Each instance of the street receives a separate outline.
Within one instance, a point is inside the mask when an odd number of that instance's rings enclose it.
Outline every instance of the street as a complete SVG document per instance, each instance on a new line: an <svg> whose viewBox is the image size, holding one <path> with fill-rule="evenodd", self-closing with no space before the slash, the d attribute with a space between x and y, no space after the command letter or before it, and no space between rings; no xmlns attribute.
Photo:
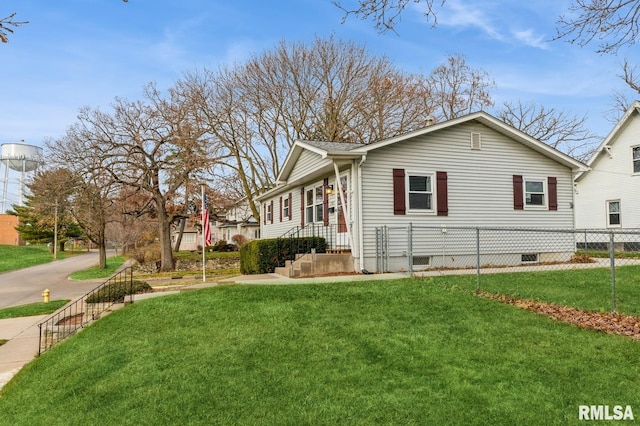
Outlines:
<svg viewBox="0 0 640 426"><path fill-rule="evenodd" d="M83 254L70 257L63 260L58 260L45 264L19 270L4 273L0 273L0 309L4 308L42 301L42 291L48 288L51 293L51 300L68 299L76 299L99 285L104 280L94 281L72 281L68 279L69 275L75 271L82 270L97 264L99 259L97 250Z"/></svg>

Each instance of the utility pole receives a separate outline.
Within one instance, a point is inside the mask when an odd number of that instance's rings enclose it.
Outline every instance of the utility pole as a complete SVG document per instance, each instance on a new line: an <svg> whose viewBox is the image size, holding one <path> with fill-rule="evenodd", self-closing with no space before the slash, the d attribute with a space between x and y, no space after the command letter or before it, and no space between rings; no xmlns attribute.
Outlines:
<svg viewBox="0 0 640 426"><path fill-rule="evenodd" d="M55 202L54 219L54 240L53 255L55 261L57 258L57 251L58 229L58 201L57 198Z"/></svg>

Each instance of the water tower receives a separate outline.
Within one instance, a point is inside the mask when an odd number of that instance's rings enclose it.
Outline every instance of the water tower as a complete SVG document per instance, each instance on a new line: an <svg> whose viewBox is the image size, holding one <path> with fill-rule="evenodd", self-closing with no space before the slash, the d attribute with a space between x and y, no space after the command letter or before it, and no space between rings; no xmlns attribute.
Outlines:
<svg viewBox="0 0 640 426"><path fill-rule="evenodd" d="M9 196L10 180L15 181L17 179L18 185L18 196L17 205L23 205L24 184L27 173L35 171L39 166L43 164L43 152L42 148L35 146L26 144L22 140L21 143L7 143L0 145L0 164L4 164L4 172L2 200L2 213L6 212ZM17 177L10 176L10 170L18 173Z"/></svg>

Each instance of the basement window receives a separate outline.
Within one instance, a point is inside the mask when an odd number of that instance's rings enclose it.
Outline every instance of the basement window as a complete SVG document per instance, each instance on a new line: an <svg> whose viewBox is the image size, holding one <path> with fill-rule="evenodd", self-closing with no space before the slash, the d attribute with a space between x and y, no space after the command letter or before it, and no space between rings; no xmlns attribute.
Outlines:
<svg viewBox="0 0 640 426"><path fill-rule="evenodd" d="M521 257L521 262L524 263L533 263L538 262L538 254L536 253L531 253L529 254L522 254Z"/></svg>
<svg viewBox="0 0 640 426"><path fill-rule="evenodd" d="M431 258L430 256L413 256L413 265L416 266L428 266L432 263L430 262Z"/></svg>

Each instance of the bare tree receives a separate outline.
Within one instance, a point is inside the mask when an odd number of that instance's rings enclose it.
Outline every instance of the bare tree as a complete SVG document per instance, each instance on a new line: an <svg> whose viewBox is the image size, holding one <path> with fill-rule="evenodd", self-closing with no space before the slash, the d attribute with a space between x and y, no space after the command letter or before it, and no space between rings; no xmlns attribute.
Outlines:
<svg viewBox="0 0 640 426"><path fill-rule="evenodd" d="M161 256L161 271L174 270L174 264L170 236L170 226L176 215L174 206L186 181L200 170L205 169L213 157L207 140L191 114L190 105L182 102L179 96L170 91L168 97L162 96L154 85L148 85L144 92L146 102L139 101L131 102L116 97L111 114L85 107L80 111L77 123L68 128L65 136L47 145L56 161L69 165L81 174L94 177L93 182L104 182L115 186L131 188L141 202L133 213L139 216L146 215L157 221Z"/></svg>
<svg viewBox="0 0 640 426"><path fill-rule="evenodd" d="M115 221L114 199L111 195L114 186L103 182L87 182L78 177L70 205L70 211L86 237L98 247L99 255L99 266L102 270L107 267L107 255L106 251L107 247L106 230L109 223Z"/></svg>
<svg viewBox="0 0 640 426"><path fill-rule="evenodd" d="M401 16L406 7L412 4L421 4L425 8L423 13L428 22L432 22L434 28L437 24L437 19L436 6L439 2L441 8L444 5L446 0L437 1L433 0L353 0L357 2L357 6L343 6L343 2L337 1L331 1L334 5L344 11L345 14L342 20L343 24L350 15L354 15L364 20L372 20L376 29L380 33L385 33L389 31L395 32L396 25L401 20Z"/></svg>
<svg viewBox="0 0 640 426"><path fill-rule="evenodd" d="M449 120L453 118L492 106L493 101L488 90L496 86L494 81L490 79L488 73L481 69L475 69L468 65L464 56L460 54L447 55L445 63L435 68L427 79L431 87L431 92L436 109L437 119L442 120Z"/></svg>
<svg viewBox="0 0 640 426"><path fill-rule="evenodd" d="M504 102L501 109L496 113L499 119L525 133L565 153L583 160L589 157L596 144L600 141L600 137L592 133L586 128L587 116L572 116L563 111L559 111L554 108L547 109L543 106L538 106L532 103L519 102Z"/></svg>
<svg viewBox="0 0 640 426"><path fill-rule="evenodd" d="M14 32L13 28L16 28L20 26L28 23L28 21L14 21L16 13L12 13L12 14L4 18L0 19L0 42L4 43L8 43L9 39L9 34L13 34Z"/></svg>
<svg viewBox="0 0 640 426"><path fill-rule="evenodd" d="M640 35L639 21L640 17L640 0L612 0L608 1L596 0L576 0L568 7L569 14L561 16L558 20L558 27L555 39L564 39L573 44L583 47L595 41L599 42L596 52L601 53L616 53L621 46L628 45L633 45L637 42Z"/></svg>
<svg viewBox="0 0 640 426"><path fill-rule="evenodd" d="M619 90L615 91L611 98L609 105L610 109L606 111L605 116L608 121L614 124L618 122L630 107L634 100L625 92Z"/></svg>
<svg viewBox="0 0 640 426"><path fill-rule="evenodd" d="M260 219L260 214L253 201L253 196L275 185L275 178L290 147L296 139L367 143L406 132L426 125L433 112L428 82L423 77L404 73L393 67L385 57L373 57L362 47L328 38L315 40L312 45L280 43L277 47L231 69L225 68L216 72L205 70L186 75L176 86L199 108L201 122L206 123L211 136L225 147L226 155L225 169L217 171L236 178L249 201L254 217Z"/></svg>

